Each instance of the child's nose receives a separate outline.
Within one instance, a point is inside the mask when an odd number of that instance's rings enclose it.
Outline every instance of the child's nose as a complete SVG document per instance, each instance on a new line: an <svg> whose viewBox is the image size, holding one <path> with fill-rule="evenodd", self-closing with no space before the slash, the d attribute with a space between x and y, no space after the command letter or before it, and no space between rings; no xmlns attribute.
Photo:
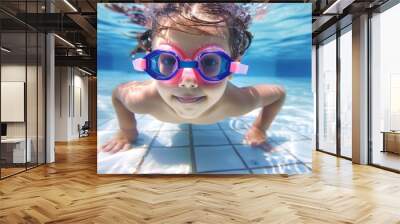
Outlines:
<svg viewBox="0 0 400 224"><path fill-rule="evenodd" d="M190 68L184 68L179 85L179 87L192 88L197 88L198 86L198 84L197 79L195 74L194 69Z"/></svg>

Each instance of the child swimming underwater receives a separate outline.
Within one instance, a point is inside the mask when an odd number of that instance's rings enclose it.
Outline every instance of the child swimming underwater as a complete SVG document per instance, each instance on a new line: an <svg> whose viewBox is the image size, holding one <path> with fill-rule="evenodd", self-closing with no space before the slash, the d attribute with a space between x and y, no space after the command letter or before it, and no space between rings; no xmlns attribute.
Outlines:
<svg viewBox="0 0 400 224"><path fill-rule="evenodd" d="M142 58L134 58L133 63L135 69L146 72L152 79L144 82L134 81L120 85L113 91L112 102L117 115L120 128L117 134L109 141L100 148L104 152L116 152L129 149L138 136L135 114L149 114L162 121L174 123L208 124L217 122L231 116L239 116L247 113L257 108L262 108L260 113L245 135L246 143L256 146L266 142L266 131L283 105L285 97L285 91L282 86L264 84L248 87L239 88L228 81L235 74L247 74L247 66L241 63L241 59L251 42L252 36L248 29L252 17L243 5L234 3L164 3L146 5L147 16L133 18L137 23L150 28L138 38L139 44L135 52L145 51L146 55ZM127 13L127 10L114 4L108 6L115 11Z"/></svg>

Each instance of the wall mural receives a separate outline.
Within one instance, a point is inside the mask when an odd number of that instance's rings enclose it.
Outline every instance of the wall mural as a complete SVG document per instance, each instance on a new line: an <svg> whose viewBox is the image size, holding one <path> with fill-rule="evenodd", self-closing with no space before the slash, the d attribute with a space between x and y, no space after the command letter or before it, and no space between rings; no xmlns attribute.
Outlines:
<svg viewBox="0 0 400 224"><path fill-rule="evenodd" d="M311 70L311 4L251 3L101 3L98 7L98 174L299 174L311 172L314 125L313 120L313 100Z"/></svg>

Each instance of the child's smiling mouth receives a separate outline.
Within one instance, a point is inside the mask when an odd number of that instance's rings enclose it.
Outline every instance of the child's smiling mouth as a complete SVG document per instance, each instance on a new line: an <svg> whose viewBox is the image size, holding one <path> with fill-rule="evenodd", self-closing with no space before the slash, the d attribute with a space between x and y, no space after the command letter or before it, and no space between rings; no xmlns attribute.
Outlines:
<svg viewBox="0 0 400 224"><path fill-rule="evenodd" d="M202 101L207 97L205 96L192 96L188 95L184 96L177 96L173 95L172 97L176 99L178 102L187 104L190 103L196 103Z"/></svg>

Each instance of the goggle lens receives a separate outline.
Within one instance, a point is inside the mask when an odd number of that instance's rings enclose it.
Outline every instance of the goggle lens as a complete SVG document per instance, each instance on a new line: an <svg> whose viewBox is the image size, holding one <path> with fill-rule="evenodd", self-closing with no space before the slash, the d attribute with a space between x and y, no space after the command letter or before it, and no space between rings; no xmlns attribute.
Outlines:
<svg viewBox="0 0 400 224"><path fill-rule="evenodd" d="M160 75L160 76L167 77L171 76L178 68L178 62L175 56L175 55L165 52L163 52L150 58L150 65L151 69Z"/></svg>
<svg viewBox="0 0 400 224"><path fill-rule="evenodd" d="M204 75L211 78L215 77L219 75L222 68L221 69L221 64L223 63L222 59L219 54L213 53L205 53L199 60L199 68Z"/></svg>

